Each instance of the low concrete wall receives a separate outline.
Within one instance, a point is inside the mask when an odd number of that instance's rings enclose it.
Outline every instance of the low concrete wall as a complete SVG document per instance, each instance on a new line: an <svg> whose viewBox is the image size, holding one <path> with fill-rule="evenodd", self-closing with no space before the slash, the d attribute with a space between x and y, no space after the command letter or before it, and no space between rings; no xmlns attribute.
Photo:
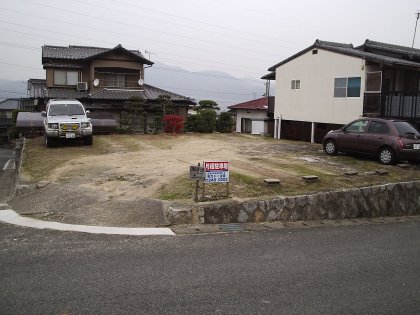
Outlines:
<svg viewBox="0 0 420 315"><path fill-rule="evenodd" d="M398 183L330 192L326 192L308 195L281 197L264 200L248 200L243 202L231 201L219 203L210 203L185 206L170 204L165 205L165 221L167 225L199 223L217 224L224 223L238 223L272 221L289 221L335 219L343 219L365 217L396 216L416 214L420 214L420 181Z"/></svg>

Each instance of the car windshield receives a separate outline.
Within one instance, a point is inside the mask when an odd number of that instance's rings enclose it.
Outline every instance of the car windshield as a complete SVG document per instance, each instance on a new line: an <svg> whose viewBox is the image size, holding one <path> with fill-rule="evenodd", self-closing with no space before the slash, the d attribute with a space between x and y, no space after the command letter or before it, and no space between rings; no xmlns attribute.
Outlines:
<svg viewBox="0 0 420 315"><path fill-rule="evenodd" d="M403 121L396 121L398 122L394 122L394 124L398 131L401 135L410 134L418 135L419 133L419 131L412 126L412 125L407 122Z"/></svg>
<svg viewBox="0 0 420 315"><path fill-rule="evenodd" d="M71 116L72 115L85 115L82 104L53 104L55 105L50 105L49 112L49 116L67 115Z"/></svg>

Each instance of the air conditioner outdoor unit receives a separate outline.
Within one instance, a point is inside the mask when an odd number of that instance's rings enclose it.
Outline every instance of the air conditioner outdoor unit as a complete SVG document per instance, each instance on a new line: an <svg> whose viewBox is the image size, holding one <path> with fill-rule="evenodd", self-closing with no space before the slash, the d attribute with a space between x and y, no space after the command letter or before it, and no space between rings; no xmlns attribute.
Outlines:
<svg viewBox="0 0 420 315"><path fill-rule="evenodd" d="M78 82L77 85L77 90L80 91L87 91L88 88L87 83L88 82Z"/></svg>

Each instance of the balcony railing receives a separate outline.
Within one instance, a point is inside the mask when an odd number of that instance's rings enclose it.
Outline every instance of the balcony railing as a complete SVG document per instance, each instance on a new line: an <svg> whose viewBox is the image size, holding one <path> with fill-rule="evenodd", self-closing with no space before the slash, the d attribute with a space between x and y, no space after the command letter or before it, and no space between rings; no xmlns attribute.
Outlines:
<svg viewBox="0 0 420 315"><path fill-rule="evenodd" d="M363 115L367 116L384 117L408 119L416 119L420 118L420 92L411 93L409 92L390 92L384 93L364 93Z"/></svg>

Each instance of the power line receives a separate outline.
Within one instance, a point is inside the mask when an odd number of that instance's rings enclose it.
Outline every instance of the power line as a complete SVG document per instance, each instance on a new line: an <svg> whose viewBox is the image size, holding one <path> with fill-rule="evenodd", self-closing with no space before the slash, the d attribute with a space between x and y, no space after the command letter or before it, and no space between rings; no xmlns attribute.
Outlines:
<svg viewBox="0 0 420 315"><path fill-rule="evenodd" d="M146 19L158 21L160 23L164 23L179 26L186 29L190 30L192 29L197 31L209 33L214 34L221 36L227 37L232 40L232 35L230 35L225 32L217 32L206 29L194 27L190 25L185 25L178 23L176 23L172 20L168 20L156 18L146 15L142 15L137 12L123 10L96 4L92 4L86 1L76 0L70 0L74 2L93 7L96 9L100 8L108 10L117 11L126 14L134 16L137 18L141 17ZM273 42L263 41L260 39L253 39L253 43L258 42L266 44L270 44ZM242 40L249 41L249 38L242 37L234 35L234 38ZM213 24L213 27L218 26ZM261 35L254 35L259 37Z"/></svg>
<svg viewBox="0 0 420 315"><path fill-rule="evenodd" d="M118 0L112 0L113 3L117 3L122 4L129 7L133 7L152 12L167 16L173 18L182 19L180 20L186 21L190 21L196 24L201 24L209 26L216 28L218 28L224 31L228 30L241 33L241 34L245 34L258 37L261 38L265 38L271 41L273 41L273 37L270 37L263 34L259 34L246 31L242 29L237 29L210 23L201 20L195 19L189 17L179 16L158 10L148 8L133 4ZM280 39L276 39L276 41L283 41ZM193 4L196 5L196 3Z"/></svg>
<svg viewBox="0 0 420 315"><path fill-rule="evenodd" d="M120 21L116 21L112 19L105 18L87 14L83 13L79 11L75 11L61 8L58 8L54 6L48 5L34 1L28 0L19 0L24 2L29 3L59 11L70 13L79 16L83 16L103 21L110 23L131 27L140 28L140 27L134 24L126 23ZM219 43L210 41L203 39L199 39L175 33L161 31L151 28L142 26L141 29L143 30L147 30L161 34L167 35L174 36L187 39L214 45L219 45ZM238 48L238 46L224 44L224 46L233 49L250 52L252 53L261 54L261 52L252 50L244 48ZM13 9L8 11L14 11Z"/></svg>
<svg viewBox="0 0 420 315"><path fill-rule="evenodd" d="M2 64L13 66L22 68L27 69L29 69L42 70L42 69L29 66L24 66L16 64L3 62L0 61L1 65Z"/></svg>
<svg viewBox="0 0 420 315"><path fill-rule="evenodd" d="M232 56L238 59L244 59L249 60L249 56L243 55L233 54L214 50L199 48L195 46L190 46L182 44L177 43L173 43L165 41L157 40L154 38L149 38L146 40L153 41L160 43L163 43L185 48L197 50L199 51L220 54L228 56ZM85 37L77 36L73 35L41 28L32 26L30 27L24 25L11 22L8 22L0 20L0 23L2 23L19 26L27 28L34 29L51 33L59 34L72 37L85 39L91 41L98 41L98 40ZM44 17L35 14L25 13L13 10L5 9L2 10L10 11L19 14L44 19ZM74 26L80 26L80 24L73 23L50 17L47 19L59 22L63 24L68 24ZM106 33L112 33L118 35L134 37L136 39L138 39L137 36L125 33L121 33L107 30ZM99 32L104 32L104 29L92 27L90 27L91 29L101 31ZM159 54L165 54L165 52L158 51Z"/></svg>

